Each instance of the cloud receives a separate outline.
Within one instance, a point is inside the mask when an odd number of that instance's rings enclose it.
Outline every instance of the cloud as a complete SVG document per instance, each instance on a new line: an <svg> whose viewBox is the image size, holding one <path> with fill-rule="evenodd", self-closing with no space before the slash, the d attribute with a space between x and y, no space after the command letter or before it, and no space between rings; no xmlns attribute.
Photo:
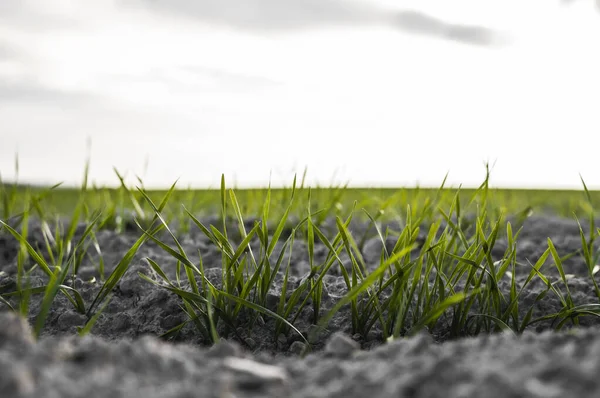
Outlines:
<svg viewBox="0 0 600 398"><path fill-rule="evenodd" d="M294 29L307 28L322 25L372 22L373 17L380 13L378 8L354 2L330 0L179 0L123 0L123 4L149 7L150 9L167 12L183 16L187 16L213 23L228 25L236 28L258 30Z"/></svg>
<svg viewBox="0 0 600 398"><path fill-rule="evenodd" d="M13 104L17 103L34 104L54 105L60 107L68 106L69 107L79 107L92 102L99 101L99 98L87 93L66 90L49 87L38 82L18 79L4 79L0 77L0 104Z"/></svg>
<svg viewBox="0 0 600 398"><path fill-rule="evenodd" d="M22 2L6 1L2 1L4 2L0 2L0 15L8 17L14 16L15 14L20 12L23 10L23 6Z"/></svg>
<svg viewBox="0 0 600 398"><path fill-rule="evenodd" d="M67 107L80 107L92 100L97 101L98 97L82 92L58 87L47 83L49 77L40 72L40 67L48 66L35 57L35 51L32 55L26 51L24 47L5 42L0 42L0 104L38 105Z"/></svg>
<svg viewBox="0 0 600 398"><path fill-rule="evenodd" d="M55 2L51 1L40 2L35 0L9 1L0 1L0 22L3 27L8 27L22 31L68 30L81 27L80 23L72 16L65 11L60 9Z"/></svg>
<svg viewBox="0 0 600 398"><path fill-rule="evenodd" d="M18 55L17 51L10 46L1 42L0 43L0 61L11 60L18 57Z"/></svg>
<svg viewBox="0 0 600 398"><path fill-rule="evenodd" d="M421 35L433 36L475 45L492 45L497 35L493 30L480 26L456 24L448 23L427 14L421 12L410 10L406 10L399 13L396 18L396 24L397 28L409 33Z"/></svg>
<svg viewBox="0 0 600 398"><path fill-rule="evenodd" d="M569 5L575 2L575 0L561 0L561 3L564 5ZM600 12L600 0L595 0L596 9Z"/></svg>
<svg viewBox="0 0 600 398"><path fill-rule="evenodd" d="M224 25L243 30L262 31L307 29L324 26L339 25L387 25L411 34L426 35L473 45L492 45L497 34L490 29L481 26L454 24L415 10L390 10L371 5L366 2L327 0L245 0L241 2L237 0L122 0L122 4L131 6L146 7L151 10L199 20L208 23Z"/></svg>
<svg viewBox="0 0 600 398"><path fill-rule="evenodd" d="M236 87L249 89L256 88L264 88L280 86L281 82L264 76L235 72L220 68L201 66L195 65L193 66L184 66L180 67L180 70L202 77L207 77L222 85L226 85L232 87Z"/></svg>

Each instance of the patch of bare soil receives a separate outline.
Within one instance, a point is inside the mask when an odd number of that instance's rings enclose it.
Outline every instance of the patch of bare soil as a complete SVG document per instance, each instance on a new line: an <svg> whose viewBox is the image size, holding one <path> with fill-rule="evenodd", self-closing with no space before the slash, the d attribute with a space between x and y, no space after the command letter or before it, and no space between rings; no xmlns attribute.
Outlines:
<svg viewBox="0 0 600 398"><path fill-rule="evenodd" d="M366 336L352 332L350 308L343 308L332 320L327 331L318 336L312 353L303 358L298 355L304 348L302 338L293 332L274 337L275 321L267 317L243 319L234 331L224 326L218 331L225 340L210 348L191 323L170 341L161 341L158 337L187 319L178 296L139 278L138 271L158 280L144 258L152 258L174 279L176 261L155 244L147 242L137 254L132 265L115 289L113 297L88 337L76 338L76 327L85 325L87 318L76 312L64 296L58 295L49 315L41 338L35 342L29 329L41 307L36 295L31 299L30 320L22 320L0 305L0 392L2 397L139 397L399 397L469 397L473 396L522 397L589 396L600 393L600 336L597 316L580 318L580 327L569 330L571 323L567 323L561 332L552 332L553 320L538 323L518 337L508 333L457 338L450 338L447 320L442 319L434 330L424 331L417 336L383 344L378 323ZM547 247L546 240L550 236L561 256L582 248L576 221L549 217L527 219L517 244L517 262L534 264ZM221 283L221 253L204 235L193 232L180 237L185 250L196 261L200 249L208 278L217 286ZM564 262L565 272L574 275L569 281L569 289L575 305L598 303L583 257L575 254ZM140 235L137 231L121 234L102 230L97 237L103 253L107 275ZM533 318L558 312L563 306L551 291L537 304L534 299L547 287L537 277L523 292L519 306L520 318L534 305ZM12 237L0 232L0 293L15 290L17 244ZM74 283L88 307L101 286L89 280L99 280L97 256L91 255L84 263ZM299 285L309 270L306 243L296 239L291 256L291 276L288 291ZM334 267L325 280L321 315L331 308L346 291L342 275ZM363 245L363 255L368 265L375 268L379 260L382 244L372 237ZM309 336L314 315L310 304L294 324L305 336ZM282 291L283 275L278 275L266 305L274 311ZM494 261L503 257L507 241L499 239L492 252ZM541 271L553 281L558 280L558 273L549 260ZM522 285L531 269L525 266L517 269L517 284ZM316 261L323 260L328 253L324 245L315 245ZM41 272L33 272L32 286L43 285L46 281ZM42 244L40 229L32 225L31 239ZM356 223L351 228L359 237L369 226ZM506 293L511 285L509 279L500 281L499 288Z"/></svg>

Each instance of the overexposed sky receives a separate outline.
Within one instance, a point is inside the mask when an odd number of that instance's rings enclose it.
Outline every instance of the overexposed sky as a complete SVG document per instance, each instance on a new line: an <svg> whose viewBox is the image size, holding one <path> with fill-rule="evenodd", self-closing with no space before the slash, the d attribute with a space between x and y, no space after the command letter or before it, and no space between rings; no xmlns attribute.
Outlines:
<svg viewBox="0 0 600 398"><path fill-rule="evenodd" d="M259 186L288 184L307 167L309 183L348 182L356 186L439 186L447 171L452 185L477 186L485 176L484 162L494 163L492 182L494 186L519 187L580 188L579 172L590 188L600 188L600 52L600 13L594 1L512 0L110 0L40 0L12 1L0 1L0 172L4 180L14 179L14 154L18 152L20 165L19 178L22 182L79 184L84 167L87 140L91 139L91 179L101 185L115 185L118 181L111 168L143 177L147 186L167 186L180 177L180 186L217 187L221 173L239 186Z"/></svg>

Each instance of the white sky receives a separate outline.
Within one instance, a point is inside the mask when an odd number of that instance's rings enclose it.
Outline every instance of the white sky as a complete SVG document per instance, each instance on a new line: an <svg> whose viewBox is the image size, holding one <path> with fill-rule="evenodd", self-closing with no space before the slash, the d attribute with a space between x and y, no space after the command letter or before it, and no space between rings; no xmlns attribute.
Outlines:
<svg viewBox="0 0 600 398"><path fill-rule="evenodd" d="M261 12L260 8L234 14L219 9L209 16L191 17L175 11L144 6L146 0L30 1L0 4L0 170L3 180L15 178L14 153L19 152L21 182L79 184L82 176L88 136L91 140L91 179L101 185L115 185L118 181L111 167L142 176L147 186L167 186L180 177L180 186L217 187L221 173L239 186L266 185L271 174L273 185L290 184L295 171L301 175L306 166L310 183L350 182L353 186L439 186L447 171L451 185L478 186L484 177L486 160L493 162L492 181L493 186L520 187L580 188L579 172L590 188L600 188L600 107L600 14L591 0L565 5L553 0L367 0L337 9L333 0L319 0L332 5L323 21L299 20L298 26L285 28L286 20L246 24L246 13ZM496 32L491 45L475 45L445 38L436 33L417 35L397 28L394 17L407 10L419 12L449 24L480 26ZM293 15L304 15L301 7L315 0L289 0L298 8ZM195 0L207 4L241 4L231 0Z"/></svg>

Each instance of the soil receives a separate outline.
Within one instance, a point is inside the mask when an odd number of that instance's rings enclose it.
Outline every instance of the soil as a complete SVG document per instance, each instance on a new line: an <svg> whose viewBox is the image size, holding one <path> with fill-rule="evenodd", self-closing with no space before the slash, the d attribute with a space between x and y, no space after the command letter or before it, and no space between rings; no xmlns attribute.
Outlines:
<svg viewBox="0 0 600 398"><path fill-rule="evenodd" d="M313 351L303 358L299 354L305 348L302 338L292 332L274 338L274 320L265 316L252 320L241 316L237 330L220 329L221 342L211 347L190 323L168 342L158 337L187 319L177 296L140 278L138 271L158 280L145 259L150 258L159 264L171 279L175 277L176 261L154 243L148 241L139 251L129 269L114 290L112 298L89 336L77 338L76 328L85 324L87 318L75 311L67 299L59 294L53 305L40 338L35 341L30 330L41 305L37 296L32 297L28 321L17 316L0 303L0 396L5 397L256 397L476 397L540 397L591 396L600 394L600 317L584 316L576 328L568 321L561 331L553 331L557 323L550 320L537 323L518 336L511 333L482 333L472 337L466 329L461 336L451 336L447 317L443 317L433 330L423 330L418 335L384 343L378 323L366 336L352 331L349 306L343 308L313 343ZM547 247L547 237L551 238L559 253L564 256L581 248L578 224L573 220L544 216L525 219L517 247L517 261L522 264L535 263ZM221 253L201 232L192 231L178 236L186 252L197 263L200 250L208 279L216 285L220 285ZM577 254L564 261L565 272L571 275L568 286L575 305L599 303L583 257ZM104 259L107 276L141 234L133 228L120 234L107 230L98 232L97 237ZM558 312L562 307L559 298L551 292L534 305L536 298L546 285L537 277L525 289L519 303L520 319L533 304L533 318ZM16 287L17 242L5 232L0 232L0 293L11 291ZM89 252L74 283L88 307L99 290L98 255ZM295 240L290 260L291 268L290 289L299 285L309 270L306 242ZM340 271L334 267L324 281L322 315L347 291ZM379 261L382 243L370 236L361 248L367 265L374 267ZM312 329L313 311L310 304L300 315L294 325L307 337ZM281 273L270 291L267 306L274 310L282 290L283 278ZM494 260L502 258L508 245L501 236L491 252ZM541 270L552 282L560 279L556 268L549 259ZM368 224L352 223L353 236L374 235ZM42 245L43 240L39 224L30 224L30 241ZM517 280L520 287L531 270L527 265L517 267ZM47 281L41 272L33 271L32 286L44 285ZM324 245L315 244L316 261L323 260L328 252ZM507 293L511 280L503 278L498 287ZM333 231L334 222L323 226L325 231ZM275 260L281 251L279 246L273 254ZM215 219L205 219L206 224L217 223ZM396 241L390 239L386 244L391 248ZM341 258L348 265L348 256Z"/></svg>

